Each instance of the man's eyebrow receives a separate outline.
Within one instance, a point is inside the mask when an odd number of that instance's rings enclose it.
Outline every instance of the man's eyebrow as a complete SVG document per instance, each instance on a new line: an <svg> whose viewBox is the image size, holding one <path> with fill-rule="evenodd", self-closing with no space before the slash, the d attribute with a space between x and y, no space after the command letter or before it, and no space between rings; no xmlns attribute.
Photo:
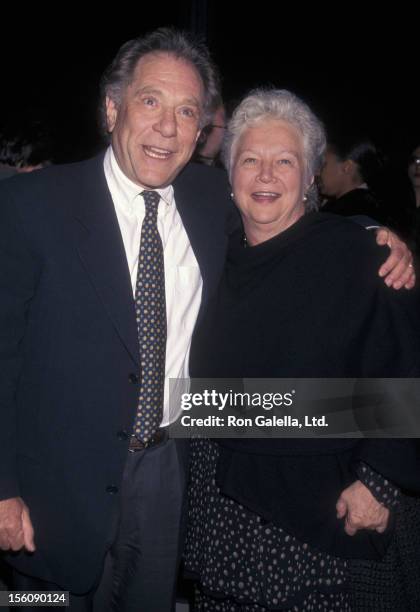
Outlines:
<svg viewBox="0 0 420 612"><path fill-rule="evenodd" d="M134 96L137 96L142 94L145 93L156 95L161 95L162 93L160 90L153 87L147 86L140 86L136 88L134 92Z"/></svg>
<svg viewBox="0 0 420 612"><path fill-rule="evenodd" d="M151 86L146 85L135 90L135 96L140 95L146 93L146 94L163 95L162 90L156 88ZM201 103L194 97L189 97L184 99L180 102L181 106L183 104L193 105L201 108Z"/></svg>

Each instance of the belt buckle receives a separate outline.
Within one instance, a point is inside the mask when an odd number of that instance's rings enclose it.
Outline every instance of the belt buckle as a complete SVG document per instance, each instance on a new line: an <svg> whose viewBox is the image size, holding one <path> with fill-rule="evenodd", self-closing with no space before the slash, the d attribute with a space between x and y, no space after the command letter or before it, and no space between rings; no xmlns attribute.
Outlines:
<svg viewBox="0 0 420 612"><path fill-rule="evenodd" d="M132 453L144 450L158 444L164 440L164 435L165 431L160 428L152 435L150 439L145 442L140 441L133 435L131 436L128 451Z"/></svg>
<svg viewBox="0 0 420 612"><path fill-rule="evenodd" d="M128 452L133 453L137 452L138 451L143 450L146 448L145 443L139 440L133 435L130 438Z"/></svg>

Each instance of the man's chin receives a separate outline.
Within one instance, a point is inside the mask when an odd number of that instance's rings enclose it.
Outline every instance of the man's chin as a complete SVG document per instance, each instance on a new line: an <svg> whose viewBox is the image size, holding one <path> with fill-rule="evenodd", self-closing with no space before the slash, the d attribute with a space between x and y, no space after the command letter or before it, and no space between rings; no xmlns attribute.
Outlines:
<svg viewBox="0 0 420 612"><path fill-rule="evenodd" d="M159 189L164 188L171 184L173 178L173 174L162 173L142 174L136 175L136 183L145 189Z"/></svg>

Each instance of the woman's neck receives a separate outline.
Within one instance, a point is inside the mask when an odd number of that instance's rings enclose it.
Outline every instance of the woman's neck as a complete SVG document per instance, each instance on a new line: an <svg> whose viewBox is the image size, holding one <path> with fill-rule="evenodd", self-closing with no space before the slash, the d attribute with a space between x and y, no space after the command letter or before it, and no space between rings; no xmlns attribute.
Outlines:
<svg viewBox="0 0 420 612"><path fill-rule="evenodd" d="M281 218L272 223L257 223L244 218L243 219L243 223L247 246L255 246L273 238L280 234L293 225L302 217L305 211L303 205L293 211L293 212L286 214Z"/></svg>

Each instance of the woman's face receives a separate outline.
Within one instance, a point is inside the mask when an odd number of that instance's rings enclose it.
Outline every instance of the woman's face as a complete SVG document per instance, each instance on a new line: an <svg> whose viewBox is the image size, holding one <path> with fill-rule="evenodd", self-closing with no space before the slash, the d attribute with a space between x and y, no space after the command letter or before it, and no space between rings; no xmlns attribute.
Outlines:
<svg viewBox="0 0 420 612"><path fill-rule="evenodd" d="M264 119L253 126L245 128L235 146L232 170L232 183L234 198L242 217L247 238L250 244L256 244L276 235L297 221L304 213L303 199L305 191L309 184L305 184L305 167L302 138L295 127L283 121L272 119Z"/></svg>
<svg viewBox="0 0 420 612"><path fill-rule="evenodd" d="M340 160L334 152L327 148L325 155L324 164L320 173L320 190L323 195L327 197L339 197L343 191L343 185L345 177L345 166L344 162Z"/></svg>
<svg viewBox="0 0 420 612"><path fill-rule="evenodd" d="M412 153L410 161L408 168L408 173L414 189L420 188L420 146L418 146Z"/></svg>

